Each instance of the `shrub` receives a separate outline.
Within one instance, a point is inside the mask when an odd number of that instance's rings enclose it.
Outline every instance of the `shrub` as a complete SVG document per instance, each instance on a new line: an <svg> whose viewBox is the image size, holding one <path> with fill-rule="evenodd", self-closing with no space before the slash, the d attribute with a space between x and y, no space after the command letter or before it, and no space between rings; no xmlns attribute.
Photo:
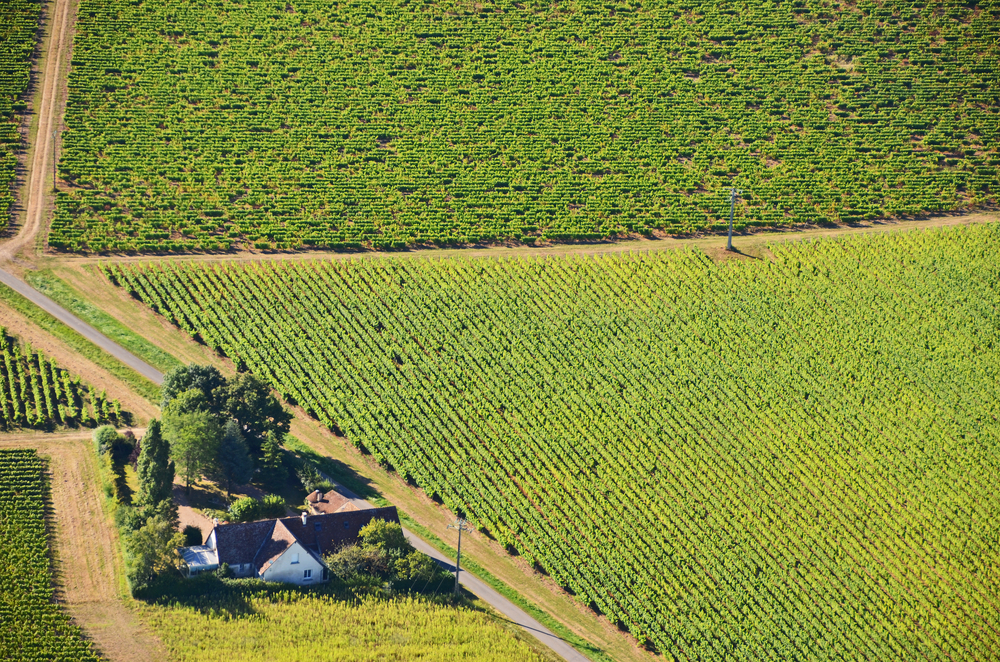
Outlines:
<svg viewBox="0 0 1000 662"><path fill-rule="evenodd" d="M203 542L203 535L199 527L192 525L186 525L182 531L185 541L185 546L192 546L201 545Z"/></svg>
<svg viewBox="0 0 1000 662"><path fill-rule="evenodd" d="M264 497L260 505L260 515L264 518L279 518L285 516L287 509L284 499L278 495L271 494Z"/></svg>
<svg viewBox="0 0 1000 662"><path fill-rule="evenodd" d="M244 522L256 520L261 518L261 504L255 499L251 497L244 497L233 502L229 508L229 521L234 522Z"/></svg>
<svg viewBox="0 0 1000 662"><path fill-rule="evenodd" d="M96 451L99 455L103 455L113 450L116 443L120 443L121 438L114 426L110 425L104 425L95 429L92 436Z"/></svg>

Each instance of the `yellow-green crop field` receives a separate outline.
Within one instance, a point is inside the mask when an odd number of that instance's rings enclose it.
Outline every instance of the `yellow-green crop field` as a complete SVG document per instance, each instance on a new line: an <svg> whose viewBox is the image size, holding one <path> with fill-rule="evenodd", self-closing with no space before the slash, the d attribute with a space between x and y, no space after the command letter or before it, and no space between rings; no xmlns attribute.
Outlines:
<svg viewBox="0 0 1000 662"><path fill-rule="evenodd" d="M282 662L296 660L321 660L325 662L407 662L413 660L507 662L530 662L543 659L484 612L437 603L425 598L403 597L388 599L369 596L355 599L293 591L250 593L227 599L205 597L188 604L149 605L142 608L144 616L178 662Z"/></svg>
<svg viewBox="0 0 1000 662"><path fill-rule="evenodd" d="M993 481L1000 471L1000 226L982 225L771 245L772 258L714 263L698 251L516 259L356 259L325 261L107 264L109 277L175 323L272 384L274 388L522 556L580 599L671 659L993 660L1000 654L1000 504Z"/></svg>

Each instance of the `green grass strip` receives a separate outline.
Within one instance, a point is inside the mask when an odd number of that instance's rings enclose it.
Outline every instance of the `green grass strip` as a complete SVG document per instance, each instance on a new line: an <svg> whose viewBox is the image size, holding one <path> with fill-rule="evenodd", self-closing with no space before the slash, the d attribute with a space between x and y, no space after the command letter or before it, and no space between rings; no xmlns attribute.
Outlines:
<svg viewBox="0 0 1000 662"><path fill-rule="evenodd" d="M130 387L135 392L153 404L159 405L161 397L159 387L137 373L60 321L5 285L0 285L0 299L39 326L64 342L85 358L103 368Z"/></svg>
<svg viewBox="0 0 1000 662"><path fill-rule="evenodd" d="M181 361L134 332L118 320L85 300L75 288L56 276L49 270L41 270L27 273L25 278L29 284L95 328L113 341L164 373L183 365Z"/></svg>
<svg viewBox="0 0 1000 662"><path fill-rule="evenodd" d="M469 557L464 557L461 570L470 572L490 586L590 659L596 662L613 662L612 658L603 651L573 633L558 621L524 598ZM393 505L351 468L343 462L321 455L296 438L288 435L285 440L285 447L312 462L329 477L377 507ZM440 552L455 559L457 551L397 507L401 523L419 536Z"/></svg>

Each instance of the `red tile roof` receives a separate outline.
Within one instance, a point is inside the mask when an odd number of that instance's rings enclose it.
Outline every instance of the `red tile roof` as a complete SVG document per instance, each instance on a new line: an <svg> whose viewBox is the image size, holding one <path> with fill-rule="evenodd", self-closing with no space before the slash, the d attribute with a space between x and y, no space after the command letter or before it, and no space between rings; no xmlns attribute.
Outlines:
<svg viewBox="0 0 1000 662"><path fill-rule="evenodd" d="M342 510L346 504L351 504L353 501L336 490L332 490L323 495L317 490L308 496L311 506L318 514L325 513L333 513Z"/></svg>

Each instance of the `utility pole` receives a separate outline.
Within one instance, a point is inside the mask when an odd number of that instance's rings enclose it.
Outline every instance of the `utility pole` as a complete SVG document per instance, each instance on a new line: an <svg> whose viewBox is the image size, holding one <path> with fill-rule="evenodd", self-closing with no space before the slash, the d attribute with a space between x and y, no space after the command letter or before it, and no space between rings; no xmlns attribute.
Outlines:
<svg viewBox="0 0 1000 662"><path fill-rule="evenodd" d="M737 189L734 186L731 190L730 200L731 204L729 218L729 226L728 233L727 250L731 252L733 251L732 241L733 227L733 220L736 197L738 193Z"/></svg>
<svg viewBox="0 0 1000 662"><path fill-rule="evenodd" d="M456 520L454 525L448 525L448 529L454 529L458 530L458 540L456 566L455 578L454 593L457 596L459 592L459 579L460 567L462 531L472 531L467 526L467 522L463 517L458 517Z"/></svg>

